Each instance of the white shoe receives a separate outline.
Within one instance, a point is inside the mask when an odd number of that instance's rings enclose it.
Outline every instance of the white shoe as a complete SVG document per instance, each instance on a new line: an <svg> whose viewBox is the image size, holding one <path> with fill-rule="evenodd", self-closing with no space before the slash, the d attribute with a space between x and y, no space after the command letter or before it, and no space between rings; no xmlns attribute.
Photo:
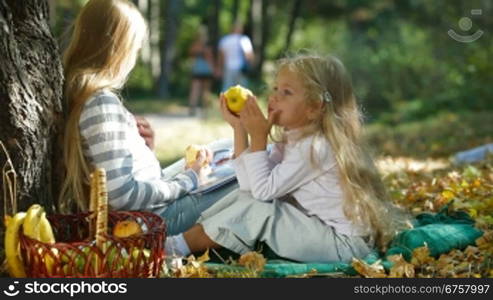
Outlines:
<svg viewBox="0 0 493 300"><path fill-rule="evenodd" d="M181 257L174 255L170 255L172 256L166 256L166 257L165 261L168 268L174 272L175 271L183 267L183 257Z"/></svg>

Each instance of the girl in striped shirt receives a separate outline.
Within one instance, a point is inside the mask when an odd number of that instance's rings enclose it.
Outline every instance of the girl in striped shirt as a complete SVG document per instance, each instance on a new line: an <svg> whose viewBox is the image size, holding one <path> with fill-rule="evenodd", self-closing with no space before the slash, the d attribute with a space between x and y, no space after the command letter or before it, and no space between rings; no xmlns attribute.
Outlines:
<svg viewBox="0 0 493 300"><path fill-rule="evenodd" d="M204 151L200 151L197 163L170 179L161 169L158 161L152 150L152 137L147 143L141 135L148 138L149 128L144 120L136 120L123 105L118 92L122 88L135 64L139 50L146 36L147 28L143 17L132 2L125 0L89 0L76 19L72 40L64 54L66 107L69 109L64 138L64 158L66 173L60 200L60 211L72 211L75 206L82 211L88 210L88 191L89 175L94 168L105 168L107 176L108 198L111 209L120 210L146 210L155 212L167 219L168 233L175 234L181 232L192 226L202 211L233 189L234 185L228 186L214 193L192 196L187 194L198 186L203 170L202 163L207 155Z"/></svg>
<svg viewBox="0 0 493 300"><path fill-rule="evenodd" d="M384 248L393 236L403 225L392 209L379 175L361 141L361 117L348 74L341 62L333 56L301 55L280 60L274 87L268 102L268 118L264 117L254 97L250 97L238 117L226 109L224 95L221 99L223 117L234 129L235 170L240 186L240 190L225 197L204 212L196 225L183 234L168 238L166 245L167 251L183 255L211 248L224 247L240 254L257 249L259 242L263 242L279 256L297 261L318 262L350 261L354 257L365 257L374 245ZM281 131L271 153L266 152L267 138L273 124Z"/></svg>

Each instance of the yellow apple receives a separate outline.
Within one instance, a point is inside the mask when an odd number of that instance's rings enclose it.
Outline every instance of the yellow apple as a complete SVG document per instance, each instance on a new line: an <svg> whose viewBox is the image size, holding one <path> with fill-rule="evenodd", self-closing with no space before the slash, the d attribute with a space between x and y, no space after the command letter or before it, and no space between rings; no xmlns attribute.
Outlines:
<svg viewBox="0 0 493 300"><path fill-rule="evenodd" d="M196 145L189 145L185 150L185 156L186 166L190 168L197 159L197 156L200 150L202 150L206 148L204 146ZM207 157L202 164L202 167L204 167L209 163L211 159Z"/></svg>
<svg viewBox="0 0 493 300"><path fill-rule="evenodd" d="M242 110L248 97L249 96L253 96L253 94L250 90L243 87L239 85L237 85L230 88L225 92L224 96L226 97L227 105L230 111L237 114Z"/></svg>
<svg viewBox="0 0 493 300"><path fill-rule="evenodd" d="M141 227L136 221L130 220L126 220L122 221L118 221L113 230L113 235L120 238L124 238L129 237L134 235L138 235L143 233Z"/></svg>

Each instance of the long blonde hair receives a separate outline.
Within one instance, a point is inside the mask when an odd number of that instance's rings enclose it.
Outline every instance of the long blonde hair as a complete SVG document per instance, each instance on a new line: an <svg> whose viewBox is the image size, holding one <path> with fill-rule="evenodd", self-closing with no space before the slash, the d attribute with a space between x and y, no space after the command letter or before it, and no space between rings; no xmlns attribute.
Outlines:
<svg viewBox="0 0 493 300"><path fill-rule="evenodd" d="M144 19L134 4L126 0L90 0L82 9L75 21L72 38L64 54L65 82L64 88L66 105L68 112L64 137L64 161L66 173L59 200L59 209L64 212L72 210L75 203L82 210L87 210L87 189L89 181L90 167L83 155L81 138L79 130L79 121L82 109L87 100L98 91L105 89L116 91L122 88L135 64L138 52L147 34L147 27Z"/></svg>
<svg viewBox="0 0 493 300"><path fill-rule="evenodd" d="M332 56L325 57L317 55L303 54L286 58L280 60L277 68L278 72L286 69L296 74L303 84L307 103L310 107L320 107L320 113L312 123L305 127L299 138L314 134L324 136L330 143L338 166L344 198L343 209L346 216L355 223L369 230L377 246L384 249L395 233L406 226L405 214L400 212L390 204L390 200L377 169L364 145L362 138L363 131L362 122L362 115L354 94L350 77L341 61Z"/></svg>

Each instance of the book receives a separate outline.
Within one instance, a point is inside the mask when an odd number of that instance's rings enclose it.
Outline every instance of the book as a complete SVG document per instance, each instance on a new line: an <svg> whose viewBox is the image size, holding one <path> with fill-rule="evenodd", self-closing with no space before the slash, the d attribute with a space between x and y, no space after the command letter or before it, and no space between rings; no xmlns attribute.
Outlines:
<svg viewBox="0 0 493 300"><path fill-rule="evenodd" d="M236 176L235 171L232 165L232 159L233 153L232 149L220 149L213 152L213 158L210 164L211 171L206 177L203 183L197 187L197 189L191 191L190 194L205 193L212 191L232 181L236 180Z"/></svg>

